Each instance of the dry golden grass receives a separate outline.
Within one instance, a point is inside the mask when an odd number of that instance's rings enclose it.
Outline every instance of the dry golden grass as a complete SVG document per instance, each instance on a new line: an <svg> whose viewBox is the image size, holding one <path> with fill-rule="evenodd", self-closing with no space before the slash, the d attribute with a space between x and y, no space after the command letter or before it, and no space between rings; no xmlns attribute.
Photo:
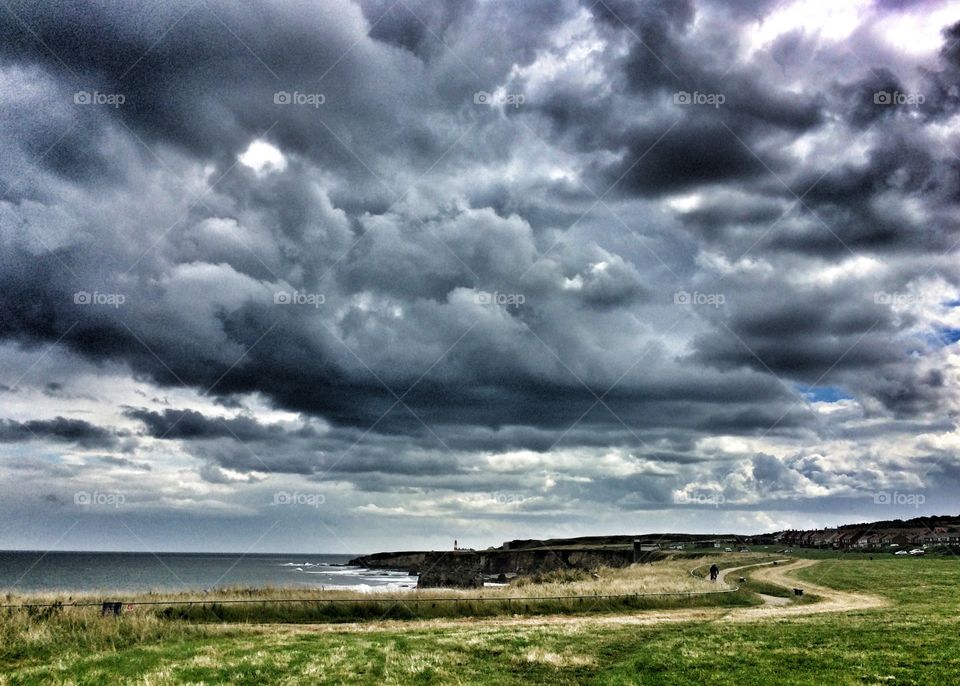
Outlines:
<svg viewBox="0 0 960 686"><path fill-rule="evenodd" d="M636 564L622 568L606 568L598 571L595 578L589 574L578 580L563 580L513 584L503 589L486 589L485 593L498 590L501 597L529 596L533 597L606 594L684 593L722 590L729 587L722 583L713 583L690 574L690 569L702 563L688 559L670 559L648 564Z"/></svg>
<svg viewBox="0 0 960 686"><path fill-rule="evenodd" d="M570 652L560 654L548 651L541 648L533 648L526 651L522 658L527 662L545 664L557 668L565 668L585 666L591 665L595 663L595 658L574 654Z"/></svg>
<svg viewBox="0 0 960 686"><path fill-rule="evenodd" d="M691 569L709 564L714 558L673 558L652 563L636 564L621 568L602 568L593 573L576 570L565 570L557 574L547 574L535 579L519 578L509 585L479 589L455 589L447 588L374 591L362 594L354 590L308 589L226 587L207 592L198 591L141 593L132 595L95 593L4 595L4 604L91 603L99 604L103 600L122 599L128 603L182 603L186 602L221 603L236 600L278 601L286 599L323 600L407 600L414 598L427 600L447 598L539 598L565 596L708 592L730 588L722 582L714 583L690 574ZM724 555L721 567L728 569L734 566L756 563L767 557L761 554Z"/></svg>

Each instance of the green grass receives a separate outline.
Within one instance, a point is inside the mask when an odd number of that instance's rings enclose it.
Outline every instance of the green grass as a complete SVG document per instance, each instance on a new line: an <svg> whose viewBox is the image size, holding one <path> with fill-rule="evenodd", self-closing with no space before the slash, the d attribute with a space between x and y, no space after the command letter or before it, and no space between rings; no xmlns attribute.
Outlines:
<svg viewBox="0 0 960 686"><path fill-rule="evenodd" d="M587 625L426 627L397 625L363 632L323 631L278 625L253 628L158 620L158 635L129 636L115 645L84 649L84 632L97 631L97 623L77 625L77 635L45 660L2 654L0 683L7 684L246 684L541 684L734 684L741 686L768 684L960 684L960 560L952 559L827 559L796 574L801 580L844 590L875 593L891 600L890 608L839 614L821 614L751 623L718 622L632 626Z"/></svg>

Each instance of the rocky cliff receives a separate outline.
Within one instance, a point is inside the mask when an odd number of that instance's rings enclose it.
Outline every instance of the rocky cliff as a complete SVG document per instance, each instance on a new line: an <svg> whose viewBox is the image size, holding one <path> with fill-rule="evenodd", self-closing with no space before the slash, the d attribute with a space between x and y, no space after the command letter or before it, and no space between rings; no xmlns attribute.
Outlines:
<svg viewBox="0 0 960 686"><path fill-rule="evenodd" d="M439 586L468 587L482 586L483 577L496 578L502 575L531 575L565 569L594 569L602 567L624 567L634 562L635 558L633 549L615 548L576 548L570 549L524 548L516 550L493 549L481 551L448 551L380 553L351 560L349 564L370 568L408 571L420 575L418 587L435 587ZM659 558L659 554L644 554L644 562Z"/></svg>
<svg viewBox="0 0 960 686"><path fill-rule="evenodd" d="M425 551L407 551L405 552L382 552L356 558L349 561L349 565L364 567L370 569L380 569L400 571L409 571L417 574L424 566L424 561L430 553Z"/></svg>
<svg viewBox="0 0 960 686"><path fill-rule="evenodd" d="M601 567L622 567L633 563L633 551L621 549L572 549L530 548L532 549L483 551L479 554L483 559L484 573L490 575L509 574L530 575L570 568L583 569L593 569Z"/></svg>
<svg viewBox="0 0 960 686"><path fill-rule="evenodd" d="M419 577L418 588L454 587L461 588L482 588L484 583L484 563L482 556L472 551L455 551L451 552L431 552L426 555Z"/></svg>

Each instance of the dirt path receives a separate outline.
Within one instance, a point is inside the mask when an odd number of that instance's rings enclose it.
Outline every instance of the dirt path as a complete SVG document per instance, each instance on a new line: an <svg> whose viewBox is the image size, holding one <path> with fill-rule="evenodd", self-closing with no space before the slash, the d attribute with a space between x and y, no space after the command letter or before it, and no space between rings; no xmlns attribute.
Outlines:
<svg viewBox="0 0 960 686"><path fill-rule="evenodd" d="M724 617L724 621L752 621L774 617L796 616L832 612L843 612L884 607L890 604L885 599L867 594L844 592L806 581L802 582L788 576L788 572L794 572L817 564L816 560L797 560L785 565L773 565L759 569L752 575L755 580L768 582L788 588L798 587L803 588L805 593L815 594L821 599L816 603L773 606L768 605L734 610L728 616Z"/></svg>
<svg viewBox="0 0 960 686"><path fill-rule="evenodd" d="M742 622L762 621L772 618L810 615L828 612L842 612L877 608L889 605L886 600L872 595L845 592L808 582L801 582L787 575L815 564L816 560L795 560L789 563L762 567L753 573L753 578L788 588L799 587L821 599L817 602L802 604L784 604L772 603L745 608L709 608L643 611L629 614L581 616L506 616L497 618L416 620L406 621L394 620L360 623L288 625L265 624L248 626L270 632L285 630L296 632L341 632L360 633L386 631L448 629L468 629L472 631L495 631L504 627L568 626L572 630L592 627L613 626L641 626L658 624L711 621ZM724 578L757 564L722 570Z"/></svg>
<svg viewBox="0 0 960 686"><path fill-rule="evenodd" d="M779 606L788 605L790 602L790 598L777 596L773 596L759 593L757 594L764 603L768 605L775 605Z"/></svg>

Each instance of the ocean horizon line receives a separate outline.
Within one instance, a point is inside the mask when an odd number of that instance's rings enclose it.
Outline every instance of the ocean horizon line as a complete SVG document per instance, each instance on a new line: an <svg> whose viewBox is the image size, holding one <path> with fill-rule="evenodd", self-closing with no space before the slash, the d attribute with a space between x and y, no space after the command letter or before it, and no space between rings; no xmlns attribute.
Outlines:
<svg viewBox="0 0 960 686"><path fill-rule="evenodd" d="M178 551L174 550L154 551L108 550L49 549L26 549L0 548L0 554L9 553L36 553L41 554L64 553L141 555L147 556L160 555L233 555L243 557L288 556L330 556L359 557L372 554L368 552L348 553L326 552L254 552L232 551Z"/></svg>

